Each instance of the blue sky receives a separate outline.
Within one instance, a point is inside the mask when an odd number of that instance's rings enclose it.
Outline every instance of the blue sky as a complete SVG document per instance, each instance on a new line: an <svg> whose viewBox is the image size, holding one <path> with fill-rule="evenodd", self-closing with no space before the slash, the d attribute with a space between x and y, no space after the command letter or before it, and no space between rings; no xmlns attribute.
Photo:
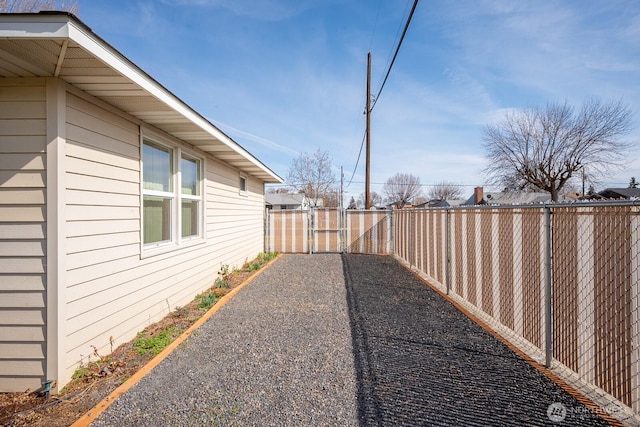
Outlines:
<svg viewBox="0 0 640 427"><path fill-rule="evenodd" d="M78 16L100 36L285 179L293 159L303 152L328 151L339 178L340 166L344 168L347 201L364 193L364 152L356 169L365 125L366 66L367 52L372 54L372 93L378 92L413 0L79 0ZM465 186L465 193L471 194L473 187L486 184L482 172L485 162L482 141L482 128L502 118L506 111L565 101L577 107L592 96L607 101L621 100L633 109L633 132L626 138L635 142L628 165L595 187L626 186L633 175L640 180L640 4L637 0L547 1L424 0L420 1L394 67L372 114L371 191L381 193L383 183L398 171L418 176L427 192L430 185L444 180Z"/></svg>

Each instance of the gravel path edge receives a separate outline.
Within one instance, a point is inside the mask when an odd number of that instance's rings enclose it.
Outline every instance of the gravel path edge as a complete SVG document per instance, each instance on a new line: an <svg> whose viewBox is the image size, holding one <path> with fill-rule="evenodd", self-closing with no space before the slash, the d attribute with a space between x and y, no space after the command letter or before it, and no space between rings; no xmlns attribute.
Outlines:
<svg viewBox="0 0 640 427"><path fill-rule="evenodd" d="M72 424L71 427L87 427L101 415L107 408L148 374L177 348L182 343L224 306L238 293L267 269L283 255L280 254L270 261L240 284L234 288L228 293L221 298L201 317L182 334L120 386L113 391L81 417Z"/></svg>

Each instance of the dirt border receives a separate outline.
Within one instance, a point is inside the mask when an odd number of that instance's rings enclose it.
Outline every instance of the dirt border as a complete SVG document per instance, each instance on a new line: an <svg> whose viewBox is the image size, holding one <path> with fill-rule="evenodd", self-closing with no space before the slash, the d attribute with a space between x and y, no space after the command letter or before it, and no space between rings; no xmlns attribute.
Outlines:
<svg viewBox="0 0 640 427"><path fill-rule="evenodd" d="M241 290L250 283L273 263L283 255L279 254L278 256L270 261L239 285L235 287L228 293L221 298L201 317L182 334L162 351L139 370L126 381L72 424L71 427L85 427L92 423L103 412L124 393L136 384L183 342L196 330L208 320Z"/></svg>

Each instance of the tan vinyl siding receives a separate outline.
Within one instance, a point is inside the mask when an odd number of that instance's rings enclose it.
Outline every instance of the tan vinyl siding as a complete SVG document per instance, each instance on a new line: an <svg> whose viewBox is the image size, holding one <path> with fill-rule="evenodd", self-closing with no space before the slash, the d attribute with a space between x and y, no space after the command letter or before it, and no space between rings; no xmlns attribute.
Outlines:
<svg viewBox="0 0 640 427"><path fill-rule="evenodd" d="M46 299L45 267L46 263L45 215L46 109L46 92L44 80L30 79L8 79L0 82L0 392L38 389L44 379Z"/></svg>
<svg viewBox="0 0 640 427"><path fill-rule="evenodd" d="M83 95L68 93L67 97L66 202L66 329L67 333L65 355L67 380L81 360L86 363L95 346L101 354L109 354L111 336L116 346L131 339L146 326L192 300L196 294L212 285L222 264L237 267L263 250L263 222L264 198L262 182L247 175L248 192L242 196L239 191L240 172L211 157L182 145L175 139L154 131L152 137L160 142L181 148L203 160L205 166L203 212L206 239L194 239L165 252L141 251L140 238L140 124L114 109Z"/></svg>

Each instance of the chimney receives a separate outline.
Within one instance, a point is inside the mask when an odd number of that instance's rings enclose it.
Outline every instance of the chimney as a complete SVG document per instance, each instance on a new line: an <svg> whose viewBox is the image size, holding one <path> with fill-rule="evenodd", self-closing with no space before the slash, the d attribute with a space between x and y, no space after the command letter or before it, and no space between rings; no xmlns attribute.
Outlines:
<svg viewBox="0 0 640 427"><path fill-rule="evenodd" d="M474 203L475 205L479 205L484 203L483 198L484 200L483 187L475 187L474 190Z"/></svg>

